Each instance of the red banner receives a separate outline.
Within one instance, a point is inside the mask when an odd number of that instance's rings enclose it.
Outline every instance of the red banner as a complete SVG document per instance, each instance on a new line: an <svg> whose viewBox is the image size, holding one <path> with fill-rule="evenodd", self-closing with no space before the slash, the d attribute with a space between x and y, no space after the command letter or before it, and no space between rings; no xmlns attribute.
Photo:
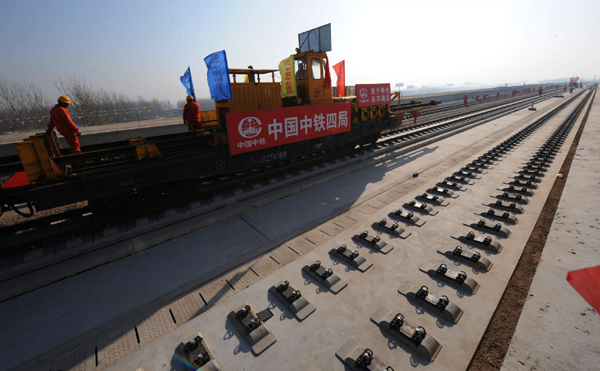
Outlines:
<svg viewBox="0 0 600 371"><path fill-rule="evenodd" d="M356 90L356 101L358 107L364 107L378 105L390 104L390 83L386 84L357 84L355 88Z"/></svg>
<svg viewBox="0 0 600 371"><path fill-rule="evenodd" d="M350 103L334 103L274 109L226 113L230 152L233 155L259 150L306 140L351 131L351 107Z"/></svg>
<svg viewBox="0 0 600 371"><path fill-rule="evenodd" d="M343 60L337 64L333 66L333 68L337 76L337 97L344 97L345 95L345 60Z"/></svg>

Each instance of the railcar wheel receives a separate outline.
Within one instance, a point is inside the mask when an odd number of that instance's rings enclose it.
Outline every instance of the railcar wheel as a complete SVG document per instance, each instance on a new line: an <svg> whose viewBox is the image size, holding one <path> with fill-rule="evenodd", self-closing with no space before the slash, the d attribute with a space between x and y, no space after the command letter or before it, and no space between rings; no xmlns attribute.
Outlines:
<svg viewBox="0 0 600 371"><path fill-rule="evenodd" d="M380 136L380 134L378 133L374 133L367 136L359 141L359 145L364 146L364 147L374 145L377 141Z"/></svg>

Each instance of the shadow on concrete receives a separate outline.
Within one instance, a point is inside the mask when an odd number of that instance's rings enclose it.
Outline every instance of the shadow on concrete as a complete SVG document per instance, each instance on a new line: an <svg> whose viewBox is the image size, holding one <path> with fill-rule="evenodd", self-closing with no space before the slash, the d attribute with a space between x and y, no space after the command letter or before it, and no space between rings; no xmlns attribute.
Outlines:
<svg viewBox="0 0 600 371"><path fill-rule="evenodd" d="M428 275L428 276L436 282L437 286L437 287L442 288L446 287L456 292L457 297L461 298L466 297L470 297L473 295L463 291L438 279L435 279Z"/></svg>
<svg viewBox="0 0 600 371"><path fill-rule="evenodd" d="M165 307L169 309L177 327L203 313L229 294L233 290L245 288L236 286L248 274L256 274L252 271L239 272L228 278L229 283L223 279L223 286L208 300L200 295L201 299L192 315L176 322L173 313L172 304L182 298L201 285L211 281L225 272L241 265L251 257L246 253L228 260L227 264L213 268L211 272L197 277L190 277L190 284L183 285L184 289L177 289L156 298L124 315L110 319L107 323L100 325L90 332L72 339L36 357L45 360L44 364L60 364L61 368L67 369L72 368L97 357L94 352L98 354L103 347L120 340L122 338L104 334L115 334L117 331L104 331L118 326L127 332L133 330L135 325L143 322ZM435 152L439 147L433 146L415 150L408 154L397 156L392 152L385 153L385 162L363 169L362 176L354 177L351 183L342 181L347 175L341 177L339 182L344 188L345 195L344 204L329 214L304 225L302 229L291 231L289 235L298 235L351 209L356 201L362 196L367 185L381 181L387 172L408 164L422 157ZM65 349L67 344L82 344L82 342L90 345L84 352L78 351L59 351L60 356L56 358L51 357L57 349ZM156 275L156 267L144 267L135 270L136 278L141 279L147 275ZM329 290L311 278L303 272L305 286L316 284L316 294ZM223 340L229 340L236 334L234 325L226 321ZM133 353L125 351L116 358L110 360L111 364L115 364ZM234 353L251 352L250 348L239 344ZM171 366L175 371L179 365L176 360L172 358ZM287 309L283 309L284 316L280 320L287 319L290 313ZM281 309L281 304L276 304L277 298L270 303ZM346 265L344 270L348 271L357 269ZM153 307L158 309L143 308L153 302ZM335 204L337 200L331 198L330 203ZM101 335L91 335L97 330ZM370 254L374 253L372 249L367 248ZM95 316L92 310L89 316ZM244 344L244 340L240 338L240 343ZM137 315L137 310L143 313ZM69 349L77 348L73 345ZM119 294L118 290L112 293ZM29 361L24 364L33 364ZM264 253L260 251L257 255ZM139 342L136 348L139 349Z"/></svg>
<svg viewBox="0 0 600 371"><path fill-rule="evenodd" d="M303 270L302 270L301 274L304 279L304 285L307 286L312 285L316 285L315 294L320 294L324 292L328 292L329 290L323 286L320 282L317 281L310 275Z"/></svg>
<svg viewBox="0 0 600 371"><path fill-rule="evenodd" d="M383 163L387 171L391 168L396 168L400 166L405 165L419 158L431 153L435 152L440 146L435 146L433 147L428 147L417 150L406 155L396 157L392 160L389 160Z"/></svg>
<svg viewBox="0 0 600 371"><path fill-rule="evenodd" d="M440 318L434 310L413 300L408 299L411 304L415 307L415 313L418 315L422 315L426 313L432 317L436 318L436 324L439 328L448 327L452 328L455 324L442 318Z"/></svg>
<svg viewBox="0 0 600 371"><path fill-rule="evenodd" d="M378 254L387 255L376 249L374 249L371 245L366 242L359 241L355 239L352 239L351 241L356 249L361 250L363 249L368 251L369 254ZM370 238L373 235L369 235Z"/></svg>
<svg viewBox="0 0 600 371"><path fill-rule="evenodd" d="M267 298L269 302L269 309L271 310L276 308L281 311L281 315L279 316L279 320L282 321L295 318L295 315L291 312L289 308L280 301L278 297L277 297L270 292L267 292ZM294 287L294 289L298 289Z"/></svg>
<svg viewBox="0 0 600 371"><path fill-rule="evenodd" d="M474 275L478 275L482 273L488 273L484 271L473 267L472 264L467 264L461 261L452 259L451 262L455 268L463 270L466 269L470 269L470 272L474 274Z"/></svg>
<svg viewBox="0 0 600 371"><path fill-rule="evenodd" d="M335 256L334 254L330 253L329 256L332 262L332 266L335 267L339 266L340 268L344 266L344 272L350 272L357 271L359 270L355 267L349 264L345 261Z"/></svg>
<svg viewBox="0 0 600 371"><path fill-rule="evenodd" d="M460 237L451 236L451 238L456 240L463 244L469 248L471 249L475 249L478 251L483 253L488 256L498 255L501 251L497 252L487 249L484 248L481 243L476 242L466 239L466 232L465 235L459 236ZM482 236L486 236L488 235L482 234L480 234L480 238ZM496 242L494 238L492 238L492 242Z"/></svg>
<svg viewBox="0 0 600 371"><path fill-rule="evenodd" d="M377 326L380 332L388 341L388 348L391 350L395 350L399 348L408 353L411 354L410 360L410 364L414 369L420 365L425 366L432 362L416 354L415 355L415 351L402 342L397 339L387 331L378 326ZM394 367L394 369L405 369L405 367Z"/></svg>
<svg viewBox="0 0 600 371"><path fill-rule="evenodd" d="M236 347L233 352L234 355L241 353L250 353L252 352L251 348L247 346L245 338L244 340L237 330L234 323L228 318L226 317L225 326L226 331L223 337L225 341L233 339L235 336L239 343Z"/></svg>
<svg viewBox="0 0 600 371"><path fill-rule="evenodd" d="M186 356L183 351L184 344L182 341L178 346L173 353L171 360L170 367L170 371L195 371L198 369L194 365L190 364Z"/></svg>

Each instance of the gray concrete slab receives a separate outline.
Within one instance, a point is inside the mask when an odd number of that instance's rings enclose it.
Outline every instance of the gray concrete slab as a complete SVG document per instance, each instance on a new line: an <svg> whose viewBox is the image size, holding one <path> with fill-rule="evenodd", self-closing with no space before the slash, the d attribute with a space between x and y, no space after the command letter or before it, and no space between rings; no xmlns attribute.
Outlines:
<svg viewBox="0 0 600 371"><path fill-rule="evenodd" d="M166 243L159 249L150 249L101 267L86 272L0 304L0 316L3 320L0 329L4 339L13 339L0 342L0 364L10 368L30 359L30 349L34 349L41 354L66 341L72 340L145 304L190 282L203 276L210 278L210 271L228 263L229 254L235 254L239 246L262 246L270 241L238 218L233 218L220 225L203 229L201 234L191 234Z"/></svg>
<svg viewBox="0 0 600 371"><path fill-rule="evenodd" d="M368 319L379 306L402 312L413 321L426 327L445 347L431 367L435 369L464 369L468 364L518 260L552 184L552 175L545 178L518 225L514 227L510 242L502 241L507 247L499 254L485 254L495 262L492 272L484 273L468 270L468 274L480 281L481 289L476 295L466 296L446 286L438 289L462 306L466 313L458 325L447 324L417 310L396 292L402 283L409 282L437 287L437 283L416 269L419 264L441 262L452 263L434 251L442 246L452 247L457 243L451 237L454 231L468 230L461 222L478 218L472 213L486 209L480 204L490 200L490 196L519 164L527 159L542 143L566 114L560 114L478 181L477 187L471 187L436 216L425 216L428 222L421 228L411 228L413 235L405 240L384 238L396 248L385 256L366 247L351 244L351 235L369 228L372 220L399 207L445 175L438 172L435 165L439 164L446 171L475 157L497 140L491 133L506 132L506 138L515 130L515 118L488 124L485 128L456 136L443 142L433 158L420 158L400 169L379 165L375 169L383 169L381 175L372 169L363 170L379 182L378 192L369 192L370 183L364 184L363 174L347 178L372 198L394 187L397 182L412 184L397 200L370 215L349 211L356 223L348 225L347 229L294 260L248 288L229 297L199 316L117 364L114 369L128 369L138 367L161 369L166 365L176 370L183 368L171 362L175 344L187 340L198 330L202 331L224 369L242 369L261 370L284 364L296 368L303 367L307 354L317 367L328 370L343 369L341 362L334 357L335 352L347 338L354 337L400 369L427 364L406 351L403 346L389 339ZM270 306L275 316L268 324L278 342L258 357L254 357L231 323L225 321L225 315L246 301L257 310ZM273 283L285 279L297 287L318 310L300 324L265 293ZM246 213L245 218L265 234L274 237L282 232L263 220L281 221L302 201L291 196L279 201L283 207L272 206L269 212ZM319 259L350 284L336 296L301 273L301 267ZM348 244L375 264L365 273L345 268L330 258L327 251L343 243ZM420 171L419 179L405 178L407 169ZM559 171L561 152L548 172ZM300 214L300 223L308 223L307 215ZM324 190L310 195L317 198L326 194ZM316 211L326 209L321 198ZM366 199L351 204L357 209ZM522 112L517 114L524 118L529 114ZM517 126L522 127L528 122L523 121ZM331 193L328 200L336 200ZM384 188L386 178L391 179ZM326 187L333 187L334 181Z"/></svg>
<svg viewBox="0 0 600 371"><path fill-rule="evenodd" d="M573 160L566 184L531 287L508 352L502 366L502 370L597 370L600 359L600 317L591 307L565 280L569 271L600 265L599 245L600 235L600 196L598 192L600 183L600 99L596 97Z"/></svg>
<svg viewBox="0 0 600 371"><path fill-rule="evenodd" d="M444 172L459 167L534 120L558 101L549 101L535 112L522 110L506 118L488 123L475 130L459 134L428 147L406 154L386 154L388 161L318 186L320 191L289 196L266 206L269 212L257 210L165 243L145 251L0 304L0 315L6 319L0 326L0 331L14 341L0 348L0 365L16 366L33 355L23 351L34 346L39 354L165 295L203 276L207 269L227 265L233 256L266 246L274 239L301 233L297 225L314 226L321 233L318 225L345 210L349 211L329 222L347 230L301 254L284 244L268 254L275 264L286 267L275 270L263 260L262 265L269 276L268 280L237 280L245 290L234 290L225 279L217 280L191 293L192 306L188 306L188 319L199 314L205 301L217 298L209 310L190 322L177 323L178 329L148 344L116 366L119 370L144 365L145 369L160 369L171 364L173 338L187 340L187 331L199 324L190 325L198 320L213 327L207 336L218 357L226 359L224 369L239 369L242 364L258 369L266 364L275 364L282 359L269 357L270 349L256 362L243 346L238 347L232 327L222 321L223 315L245 300L258 308L267 306L266 290L273 282L288 276L301 283L305 280L298 268L319 258L326 262L329 250L343 240L349 242L352 235L368 227L376 216L386 215L449 174ZM476 208L465 206L480 194L462 196L464 201L454 202L436 217L427 216L429 229L421 229L407 240L391 242L397 247L387 256L360 247L361 254L367 254L375 266L365 273L375 277L385 277L380 286L353 271L345 272L340 265L334 269L351 284L335 297L346 298L336 302L308 280L303 289L318 309L307 321L319 314L328 318L339 312L345 319L339 324L322 319L316 321L317 326L304 326L298 338L290 320L283 328L268 323L279 339L274 348L281 344L281 334L292 342L300 340L309 352L325 362L323 369L339 369L341 365L333 355L338 346L337 340L352 333L365 334L376 346L401 364L410 361L410 354L387 349L387 342L368 319L375 304L399 306L409 313L415 312L396 292L400 282L410 279L424 280L429 279L416 270L417 264L444 257L434 252L440 242L454 244L449 230L461 216L451 213L451 206L466 220ZM504 263L493 261L503 274L488 281L482 280L482 287L495 287L490 293L467 299L484 312L478 316L473 316L461 333L482 332L510 275L510 266L518 259L519 247L514 247ZM511 167L529 156L546 138L562 117L557 117L534 135L511 159L500 164ZM375 202L371 205L389 208L367 215L356 211L362 204L391 190L397 190L397 201L390 203ZM522 234L516 241L523 244L536 217L532 211L530 224L520 223ZM451 350L444 353L453 361L462 354L461 364L468 361L468 350L455 352ZM297 351L281 355L286 359L302 359L299 346ZM114 339L100 339L95 343L102 348L114 343ZM427 328L438 328L434 319L422 317ZM313 213L301 212L297 219L288 217L297 210L305 210L310 205ZM506 170L499 165L495 176L506 180ZM440 335L446 343L452 343L456 334ZM468 349L473 350L479 340L467 339ZM361 293L366 293L365 301L354 306ZM493 177L485 177L497 187L498 178ZM251 276L253 263L242 273ZM411 178L414 171L420 172L419 178ZM126 328L122 332L127 339L130 333ZM323 238L323 234L316 234L313 239ZM116 359L108 356L107 365ZM142 360L149 350L152 356ZM352 184L356 190L343 187ZM123 348L131 349L125 340ZM478 297L490 297L489 302ZM126 357L122 352L115 357ZM45 315L39 316L42 307ZM541 209L542 201L535 208ZM218 341L225 341L223 348Z"/></svg>

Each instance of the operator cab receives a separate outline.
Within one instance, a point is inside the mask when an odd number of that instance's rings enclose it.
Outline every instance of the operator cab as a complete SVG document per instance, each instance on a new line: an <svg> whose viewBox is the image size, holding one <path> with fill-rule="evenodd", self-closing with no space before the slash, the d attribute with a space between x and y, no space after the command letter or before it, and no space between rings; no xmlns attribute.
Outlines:
<svg viewBox="0 0 600 371"><path fill-rule="evenodd" d="M305 52L294 55L296 76L296 83L299 101L300 104L310 104L333 103L331 84L326 89L325 84L326 73L328 75L329 62L325 53L321 52Z"/></svg>

